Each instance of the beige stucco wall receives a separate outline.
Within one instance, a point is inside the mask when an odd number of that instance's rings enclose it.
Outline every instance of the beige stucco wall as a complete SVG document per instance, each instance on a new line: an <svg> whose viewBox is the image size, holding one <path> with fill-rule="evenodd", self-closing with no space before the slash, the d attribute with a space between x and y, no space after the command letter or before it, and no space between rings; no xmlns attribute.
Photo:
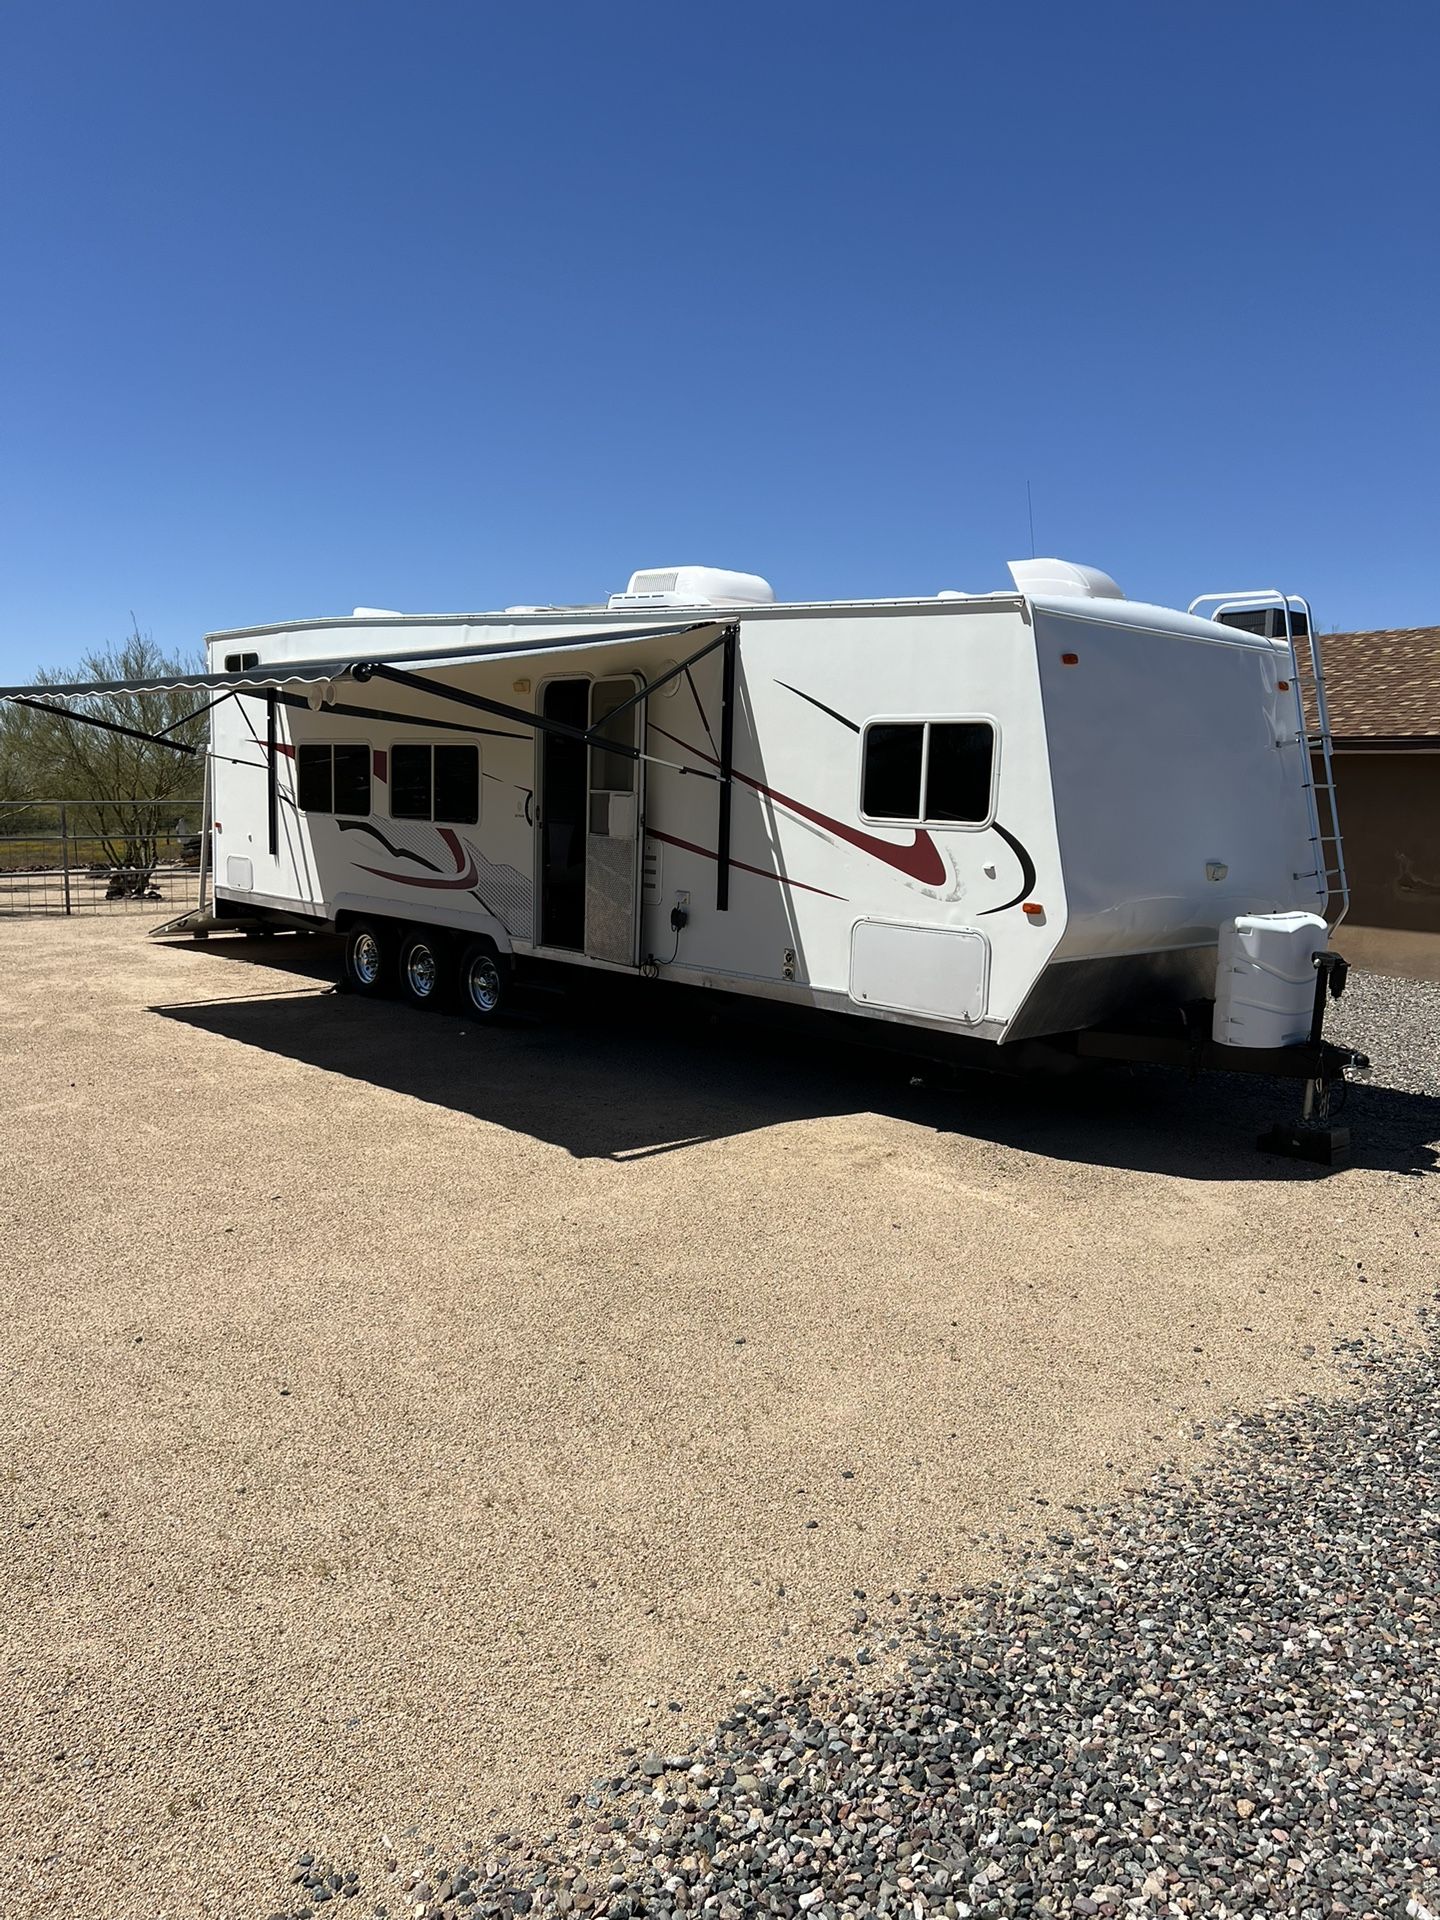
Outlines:
<svg viewBox="0 0 1440 1920"><path fill-rule="evenodd" d="M1440 934L1440 751L1432 752L1340 752L1335 755L1336 790L1351 893L1350 920L1359 926Z"/></svg>

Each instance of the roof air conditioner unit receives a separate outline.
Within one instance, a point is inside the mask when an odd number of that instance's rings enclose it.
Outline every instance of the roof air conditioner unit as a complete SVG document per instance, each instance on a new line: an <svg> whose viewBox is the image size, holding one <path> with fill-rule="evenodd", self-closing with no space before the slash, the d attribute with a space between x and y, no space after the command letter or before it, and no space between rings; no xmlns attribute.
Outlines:
<svg viewBox="0 0 1440 1920"><path fill-rule="evenodd" d="M774 604L775 596L772 587L760 576L703 566L682 566L673 568L641 570L633 573L625 592L609 596L609 608L681 607L742 607Z"/></svg>

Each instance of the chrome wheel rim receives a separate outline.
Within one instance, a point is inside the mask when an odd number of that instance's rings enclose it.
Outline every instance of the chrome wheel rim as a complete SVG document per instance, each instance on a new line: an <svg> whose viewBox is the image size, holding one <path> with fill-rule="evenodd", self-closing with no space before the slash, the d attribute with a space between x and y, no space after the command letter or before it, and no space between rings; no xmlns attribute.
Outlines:
<svg viewBox="0 0 1440 1920"><path fill-rule="evenodd" d="M473 1006L482 1013L492 1013L499 1003L501 995L501 980L495 961L487 956L481 956L472 961L467 971L467 986L468 996Z"/></svg>
<svg viewBox="0 0 1440 1920"><path fill-rule="evenodd" d="M352 965L356 978L362 985L373 986L380 977L382 960L379 943L372 934L365 932L358 936L352 945Z"/></svg>
<svg viewBox="0 0 1440 1920"><path fill-rule="evenodd" d="M417 943L410 948L406 961L406 980L411 993L418 999L428 998L433 994L438 980L438 964L434 952L426 945Z"/></svg>

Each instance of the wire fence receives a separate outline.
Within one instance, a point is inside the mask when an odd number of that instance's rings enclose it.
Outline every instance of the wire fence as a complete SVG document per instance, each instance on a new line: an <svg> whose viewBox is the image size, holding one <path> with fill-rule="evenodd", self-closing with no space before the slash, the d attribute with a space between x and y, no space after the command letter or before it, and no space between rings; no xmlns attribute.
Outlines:
<svg viewBox="0 0 1440 1920"><path fill-rule="evenodd" d="M84 802L40 801L0 804L0 919L50 915L155 913L158 907L181 911L196 903L201 855L201 803L116 799Z"/></svg>

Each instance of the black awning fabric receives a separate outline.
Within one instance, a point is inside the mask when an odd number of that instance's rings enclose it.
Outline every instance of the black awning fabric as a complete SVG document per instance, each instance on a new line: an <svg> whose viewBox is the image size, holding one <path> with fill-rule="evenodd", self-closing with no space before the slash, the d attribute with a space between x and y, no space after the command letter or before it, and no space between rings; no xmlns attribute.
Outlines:
<svg viewBox="0 0 1440 1920"><path fill-rule="evenodd" d="M561 653L576 649L615 646L657 639L720 633L728 623L719 619L618 631L610 628L481 645L440 647L388 656L382 651L370 656L355 652L302 661L279 661L232 673L193 673L127 680L0 687L0 699L54 699L185 690L216 692L269 691L290 686L314 685L351 677L357 670L390 663L409 670Z"/></svg>

